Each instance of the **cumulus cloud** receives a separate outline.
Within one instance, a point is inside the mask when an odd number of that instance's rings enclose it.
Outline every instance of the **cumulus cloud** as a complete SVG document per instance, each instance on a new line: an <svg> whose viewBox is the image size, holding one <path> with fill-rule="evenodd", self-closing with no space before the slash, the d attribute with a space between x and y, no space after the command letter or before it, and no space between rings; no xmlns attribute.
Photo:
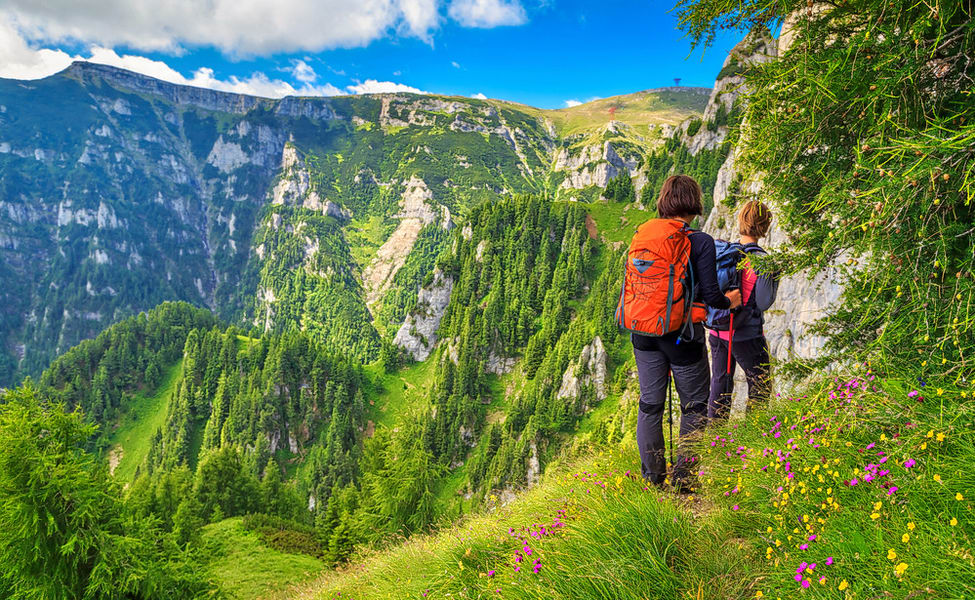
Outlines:
<svg viewBox="0 0 975 600"><path fill-rule="evenodd" d="M428 92L406 85L398 83L386 81L379 81L371 79L359 83L347 86L346 90L353 94L397 93L403 92L407 93L424 94L428 94Z"/></svg>
<svg viewBox="0 0 975 600"><path fill-rule="evenodd" d="M47 43L77 42L110 47L122 45L139 50L177 52L188 46L212 46L230 55L264 55L277 52L314 51L343 47L359 47L390 34L427 39L439 25L439 0L210 0L172 0L162 2L151 0L4 0L0 18L15 27L29 40Z"/></svg>
<svg viewBox="0 0 975 600"><path fill-rule="evenodd" d="M582 102L574 99L570 99L565 101L565 105L568 109L569 108L581 105L583 103Z"/></svg>
<svg viewBox="0 0 975 600"><path fill-rule="evenodd" d="M36 79L46 77L67 68L73 61L81 60L122 68L175 84L207 88L220 91L274 98L289 96L325 96L393 92L429 93L404 84L386 81L369 80L342 88L329 83L314 84L319 77L312 67L302 60L294 61L291 67L285 68L301 85L296 86L285 80L268 77L265 73L256 72L247 77L231 76L225 79L218 78L210 67L197 69L188 77L169 66L166 62L129 54L119 54L113 49L96 46L89 48L87 54L72 55L60 50L33 49L12 29L0 22L0 77L19 79Z"/></svg>
<svg viewBox="0 0 975 600"><path fill-rule="evenodd" d="M476 93L471 95L471 97L475 99L485 100L488 98L485 94L481 93Z"/></svg>
<svg viewBox="0 0 975 600"><path fill-rule="evenodd" d="M453 0L448 9L449 16L461 25L466 27L483 28L524 24L527 20L526 12L518 0Z"/></svg>
<svg viewBox="0 0 975 600"><path fill-rule="evenodd" d="M303 60L294 60L291 67L286 69L286 71L290 72L294 78L294 79L303 83L313 83L317 78L317 74L312 67Z"/></svg>

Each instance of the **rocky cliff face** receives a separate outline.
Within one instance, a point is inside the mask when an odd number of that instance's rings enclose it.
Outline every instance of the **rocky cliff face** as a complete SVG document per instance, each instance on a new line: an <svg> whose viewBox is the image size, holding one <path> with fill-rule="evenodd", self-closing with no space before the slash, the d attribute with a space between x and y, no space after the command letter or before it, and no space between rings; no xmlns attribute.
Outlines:
<svg viewBox="0 0 975 600"><path fill-rule="evenodd" d="M809 332L811 327L842 294L842 285L838 271L829 270L813 278L803 273L781 279L775 304L766 314L765 329L772 357L777 360L816 357L826 340ZM736 216L738 205L751 198L763 200L761 178L744 179L736 166L737 149L731 152L719 171L714 192L714 207L705 222L704 229L716 238L736 240L738 236ZM777 42L766 37L749 36L739 44L726 61L725 68L773 59L786 51L791 38L782 38ZM723 79L719 78L704 116L716 114L721 97L733 104L737 101L743 80L738 74ZM768 237L761 242L764 247L771 251L790 242L788 236L774 220ZM747 394L743 375L739 370L736 386L736 405L743 406ZM713 134L704 134L704 138L690 138L689 143L702 147L711 141ZM775 205L770 206L774 215Z"/></svg>

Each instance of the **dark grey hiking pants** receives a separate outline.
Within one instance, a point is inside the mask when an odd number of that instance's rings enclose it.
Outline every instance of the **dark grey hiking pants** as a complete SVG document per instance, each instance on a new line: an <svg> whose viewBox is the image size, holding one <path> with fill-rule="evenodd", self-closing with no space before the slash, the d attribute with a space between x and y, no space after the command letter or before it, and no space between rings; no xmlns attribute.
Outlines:
<svg viewBox="0 0 975 600"><path fill-rule="evenodd" d="M733 340L731 349L732 359L728 371L728 342L720 339L717 335L710 335L712 376L708 412L709 419L725 419L729 417L733 399L735 370L738 364L744 369L748 390L748 408L753 409L759 406L767 406L771 396L770 356L767 342L764 336L747 340Z"/></svg>
<svg viewBox="0 0 975 600"><path fill-rule="evenodd" d="M666 474L665 448L663 422L669 378L668 371L672 372L680 402L681 411L678 455L674 469L674 478L688 475L693 456L687 444L706 426L710 378L709 366L702 342L698 361L683 365L673 364L665 352L634 349L641 391L637 427L637 441L642 464L642 476L653 483L661 483Z"/></svg>

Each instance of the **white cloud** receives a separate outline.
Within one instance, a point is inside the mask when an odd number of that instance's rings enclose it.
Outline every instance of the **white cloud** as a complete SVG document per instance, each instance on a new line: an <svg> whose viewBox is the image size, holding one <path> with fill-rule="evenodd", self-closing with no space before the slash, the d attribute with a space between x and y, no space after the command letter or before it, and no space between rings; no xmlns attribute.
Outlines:
<svg viewBox="0 0 975 600"><path fill-rule="evenodd" d="M305 83L313 83L317 78L317 74L309 64L303 60L294 60L291 68L286 68L285 70L291 73L295 80Z"/></svg>
<svg viewBox="0 0 975 600"><path fill-rule="evenodd" d="M57 50L31 48L14 30L0 21L0 77L20 79L36 79L49 76L64 69L76 60L85 60L129 70L175 84L207 88L221 91L275 98L287 96L329 96L347 94L406 92L424 94L429 93L397 82L368 80L341 88L329 83L314 85L318 75L304 60L298 60L287 70L303 85L296 87L292 83L279 79L273 79L261 72L256 72L245 78L234 76L224 79L217 78L211 68L199 68L188 78L164 62L130 54L121 55L109 48L95 46L90 48L87 55L73 55Z"/></svg>
<svg viewBox="0 0 975 600"><path fill-rule="evenodd" d="M421 94L426 94L430 93L413 87L398 83L386 81L379 81L370 79L363 82L359 82L356 84L347 86L346 90L353 94L397 93L401 92Z"/></svg>
<svg viewBox="0 0 975 600"><path fill-rule="evenodd" d="M453 0L448 9L448 15L462 26L480 28L491 28L499 26L524 24L527 20L527 15L519 0Z"/></svg>
<svg viewBox="0 0 975 600"><path fill-rule="evenodd" d="M568 108L574 107L583 104L583 103L577 100L573 99L570 99L565 101L565 106Z"/></svg>
<svg viewBox="0 0 975 600"><path fill-rule="evenodd" d="M454 68L458 68L458 70L461 66L458 62L454 61L452 61L451 64Z"/></svg>
<svg viewBox="0 0 975 600"><path fill-rule="evenodd" d="M485 100L488 98L485 94L481 93L476 93L471 95L471 97L475 99Z"/></svg>
<svg viewBox="0 0 975 600"><path fill-rule="evenodd" d="M3 0L0 19L19 30L27 40L50 44L72 42L110 47L122 45L139 50L177 52L189 46L213 46L229 55L264 55L276 52L313 51L342 47L359 47L391 34L418 38L428 41L440 23L440 0L224 0L44 0Z"/></svg>

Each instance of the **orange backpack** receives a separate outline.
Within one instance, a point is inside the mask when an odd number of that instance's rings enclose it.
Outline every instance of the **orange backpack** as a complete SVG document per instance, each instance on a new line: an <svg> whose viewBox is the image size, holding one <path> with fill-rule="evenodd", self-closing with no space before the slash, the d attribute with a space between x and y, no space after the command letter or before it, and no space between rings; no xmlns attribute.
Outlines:
<svg viewBox="0 0 975 600"><path fill-rule="evenodd" d="M693 304L694 290L693 273L689 263L691 245L688 236L690 229L683 221L668 219L651 219L640 226L632 239L626 261L622 289L616 315L617 325L623 329L643 335L657 337L689 327L691 323L703 320L706 315L702 309Z"/></svg>

